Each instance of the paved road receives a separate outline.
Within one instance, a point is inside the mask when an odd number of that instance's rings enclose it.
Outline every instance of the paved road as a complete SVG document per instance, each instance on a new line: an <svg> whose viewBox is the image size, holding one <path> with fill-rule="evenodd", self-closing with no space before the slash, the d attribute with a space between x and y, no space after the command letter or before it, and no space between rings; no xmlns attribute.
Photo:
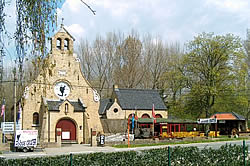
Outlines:
<svg viewBox="0 0 250 166"><path fill-rule="evenodd" d="M127 151L131 150L138 151L142 150L151 149L162 148L167 147L170 145L153 146L146 147L126 148L115 148L106 146L104 147L90 147L90 146L85 144L85 145L79 144L81 145L75 144L73 144L73 145L65 147L57 148L47 148L40 150L36 150L33 152L29 152L25 153L21 152L6 152L0 155L0 157L3 157L7 159L19 158L36 157L50 156L61 155L69 155L70 153L74 154L85 153L106 152L110 152ZM228 142L223 142L203 143L186 144L172 145L171 144L170 147L181 146L185 147L190 146L197 146L199 149L208 148L218 149L221 146L227 144L231 144L242 145L244 141L226 141ZM250 146L250 140L246 140L246 145ZM249 155L250 153L250 148L249 149Z"/></svg>

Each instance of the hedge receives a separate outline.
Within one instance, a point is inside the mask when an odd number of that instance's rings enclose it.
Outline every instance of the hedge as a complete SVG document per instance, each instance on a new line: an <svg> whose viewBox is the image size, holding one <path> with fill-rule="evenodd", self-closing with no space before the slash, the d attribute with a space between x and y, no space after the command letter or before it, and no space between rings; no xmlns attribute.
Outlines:
<svg viewBox="0 0 250 166"><path fill-rule="evenodd" d="M70 160L70 155L66 155L50 157L22 158L23 159L0 159L0 165L7 166L66 166L70 165L79 166L99 166L114 165L125 166L129 165L148 166L165 166L169 164L172 166L219 166L237 166L244 165L243 158L243 146L237 145L226 145L228 144L222 146L218 149L205 148L200 150L196 147L177 147L171 148L171 155L170 164L168 159L169 157L168 148L153 149L149 150L120 152L106 153L75 154L72 155L72 160ZM248 147L246 147L245 151L247 155ZM247 159L246 164L250 165Z"/></svg>

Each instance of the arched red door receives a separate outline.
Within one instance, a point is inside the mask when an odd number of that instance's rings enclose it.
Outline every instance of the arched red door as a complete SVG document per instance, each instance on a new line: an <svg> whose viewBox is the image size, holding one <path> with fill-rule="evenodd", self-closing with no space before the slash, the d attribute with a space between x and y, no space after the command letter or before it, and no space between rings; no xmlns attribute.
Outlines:
<svg viewBox="0 0 250 166"><path fill-rule="evenodd" d="M73 121L69 119L63 119L61 120L57 123L56 128L61 128L61 136L62 140L76 140L76 127Z"/></svg>

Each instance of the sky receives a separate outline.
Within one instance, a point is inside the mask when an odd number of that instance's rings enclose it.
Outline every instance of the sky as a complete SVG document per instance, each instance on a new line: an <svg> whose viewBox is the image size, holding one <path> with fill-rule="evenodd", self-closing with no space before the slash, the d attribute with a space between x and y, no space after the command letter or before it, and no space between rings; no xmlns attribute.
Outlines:
<svg viewBox="0 0 250 166"><path fill-rule="evenodd" d="M83 38L84 39L93 40L98 35L104 36L108 32L119 31L123 33L128 33L133 29L139 32L140 35L149 34L160 37L166 42L179 42L183 44L191 40L200 33L205 32L213 32L219 35L230 33L237 35L244 39L246 38L246 29L250 27L250 0L85 0L91 7L92 9L96 11L96 15L93 15L89 9L79 0L65 0L62 6L58 11L59 19L64 18L64 23L69 32L76 38L76 42Z"/></svg>
<svg viewBox="0 0 250 166"><path fill-rule="evenodd" d="M146 34L150 34L153 36L159 37L166 43L178 42L184 44L191 40L200 33L205 32L213 32L217 35L223 35L229 33L239 36L244 40L246 39L246 29L250 27L250 0L84 0L92 9L96 11L96 16L79 0L62 0L62 1L57 10L58 14L58 24L61 25L61 19L64 18L64 26L76 40L77 45L81 39L86 39L91 41L95 39L97 35L105 36L109 32L121 32L127 35L132 29L137 31L142 36ZM6 10L8 14L6 25L7 28L10 32L15 30L15 7L15 0L9 0L12 2L7 6ZM15 53L14 49L10 47L7 56L11 56L12 62L15 58Z"/></svg>

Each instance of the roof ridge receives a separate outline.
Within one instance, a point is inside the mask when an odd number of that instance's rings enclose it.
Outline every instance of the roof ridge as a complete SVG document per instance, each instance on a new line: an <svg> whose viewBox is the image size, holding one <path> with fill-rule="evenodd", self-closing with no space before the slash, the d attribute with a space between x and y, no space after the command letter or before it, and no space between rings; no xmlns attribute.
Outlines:
<svg viewBox="0 0 250 166"><path fill-rule="evenodd" d="M138 90L147 91L159 91L159 89L144 89L130 88L118 88L116 89L123 90L137 90L140 91Z"/></svg>

